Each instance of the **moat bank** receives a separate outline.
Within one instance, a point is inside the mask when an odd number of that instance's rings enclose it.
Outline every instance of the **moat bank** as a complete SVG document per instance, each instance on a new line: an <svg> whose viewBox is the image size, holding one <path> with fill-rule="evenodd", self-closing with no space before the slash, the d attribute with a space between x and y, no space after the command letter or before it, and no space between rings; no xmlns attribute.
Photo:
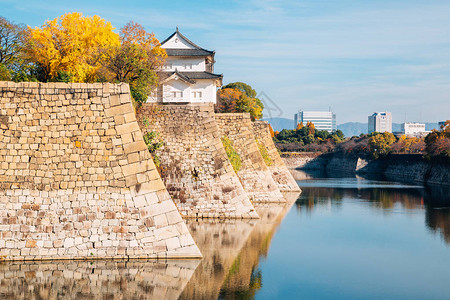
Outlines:
<svg viewBox="0 0 450 300"><path fill-rule="evenodd" d="M374 160L356 155L350 155L338 153L328 153L324 154L312 153L285 153L281 156L289 169L318 170L323 170L331 173L336 172L366 174L379 174L384 175L386 179L404 182L416 182L443 185L450 185L450 164L442 161L424 159L422 155L418 154L392 154L382 158Z"/></svg>

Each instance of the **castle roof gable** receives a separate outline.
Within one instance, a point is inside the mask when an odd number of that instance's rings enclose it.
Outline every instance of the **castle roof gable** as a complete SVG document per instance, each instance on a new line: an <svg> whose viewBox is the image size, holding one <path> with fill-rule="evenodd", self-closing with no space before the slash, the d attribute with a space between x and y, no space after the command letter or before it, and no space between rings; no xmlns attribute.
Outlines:
<svg viewBox="0 0 450 300"><path fill-rule="evenodd" d="M161 43L162 48L166 49L168 56L204 56L213 55L215 51L210 51L203 48L197 45L190 40L178 31L178 26L174 33Z"/></svg>

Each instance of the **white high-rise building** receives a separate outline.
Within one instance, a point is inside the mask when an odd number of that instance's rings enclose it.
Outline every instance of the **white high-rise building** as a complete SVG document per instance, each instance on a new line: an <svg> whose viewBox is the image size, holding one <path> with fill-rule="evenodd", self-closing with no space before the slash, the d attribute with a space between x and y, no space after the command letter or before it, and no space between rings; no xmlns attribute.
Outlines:
<svg viewBox="0 0 450 300"><path fill-rule="evenodd" d="M425 124L421 123L404 123L401 125L402 133L405 135L411 137L422 137L427 135L431 131L426 131L425 128Z"/></svg>
<svg viewBox="0 0 450 300"><path fill-rule="evenodd" d="M160 84L153 95L147 100L150 102L175 103L204 102L211 102L216 103L216 95L217 87L221 87L223 75L214 74L215 52L204 49L195 44L179 32L178 27L174 33L161 43L161 47L165 49L167 54L167 58L164 66L158 73Z"/></svg>
<svg viewBox="0 0 450 300"><path fill-rule="evenodd" d="M380 113L375 112L375 113L368 117L368 131L369 133L376 132L391 132L392 134L392 114L389 112L378 112Z"/></svg>
<svg viewBox="0 0 450 300"><path fill-rule="evenodd" d="M331 133L336 132L337 128L336 123L336 114L329 111L301 111L294 115L294 120L295 124L294 128L296 128L298 124L303 123L304 127L309 122L313 123L316 130L323 130L327 131Z"/></svg>

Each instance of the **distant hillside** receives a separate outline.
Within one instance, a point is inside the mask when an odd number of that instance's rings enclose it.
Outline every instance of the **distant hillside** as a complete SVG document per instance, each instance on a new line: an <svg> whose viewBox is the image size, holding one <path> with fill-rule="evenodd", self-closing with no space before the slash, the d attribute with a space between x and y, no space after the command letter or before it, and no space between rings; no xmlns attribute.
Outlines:
<svg viewBox="0 0 450 300"><path fill-rule="evenodd" d="M345 137L359 136L362 133L367 134L368 132L368 124L366 123L352 122L347 122L349 123L345 123L338 125L337 126L338 130L342 131Z"/></svg>
<svg viewBox="0 0 450 300"><path fill-rule="evenodd" d="M290 130L294 129L294 121L293 119L281 118L275 117L277 118L265 118L262 120L266 121L270 122L269 123L272 127L274 131L280 131L284 129L288 129Z"/></svg>
<svg viewBox="0 0 450 300"><path fill-rule="evenodd" d="M362 133L367 134L368 132L368 124L366 123L352 122L347 122L349 123L345 123L338 125L337 124L337 128L343 132L346 137L358 136ZM438 123L425 123L426 130L439 129ZM401 124L399 123L393 123L392 125L392 129L394 132L397 131L401 131Z"/></svg>

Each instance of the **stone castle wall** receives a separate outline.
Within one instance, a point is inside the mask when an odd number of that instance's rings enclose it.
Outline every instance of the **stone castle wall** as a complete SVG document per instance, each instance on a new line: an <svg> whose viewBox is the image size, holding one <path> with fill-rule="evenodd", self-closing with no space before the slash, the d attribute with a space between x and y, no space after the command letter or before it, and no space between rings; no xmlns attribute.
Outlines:
<svg viewBox="0 0 450 300"><path fill-rule="evenodd" d="M271 160L271 163L268 169L272 172L272 176L281 191L300 191L299 187L280 156L273 142L269 129L269 124L265 121L256 121L252 123L253 127L253 132L255 136L262 144L266 149Z"/></svg>
<svg viewBox="0 0 450 300"><path fill-rule="evenodd" d="M0 82L0 259L12 260L29 259L41 259L167 257L197 257L201 255L161 180L145 144L132 105L128 85L99 84L29 83Z"/></svg>
<svg viewBox="0 0 450 300"><path fill-rule="evenodd" d="M252 131L252 122L248 113L240 113L238 114L226 113L214 115L217 121L221 136L225 136L229 138L240 157L243 164L237 173L245 190L253 202L285 202L283 196L272 178L271 173L266 165L258 147L256 139Z"/></svg>
<svg viewBox="0 0 450 300"><path fill-rule="evenodd" d="M233 169L228 159L221 141L212 103L201 103L182 105L164 105L147 103L139 109L138 116L139 124L143 132L156 131L161 137L165 145L156 152L161 162L160 173L168 190L182 215L186 217L198 217L257 218L258 216Z"/></svg>

